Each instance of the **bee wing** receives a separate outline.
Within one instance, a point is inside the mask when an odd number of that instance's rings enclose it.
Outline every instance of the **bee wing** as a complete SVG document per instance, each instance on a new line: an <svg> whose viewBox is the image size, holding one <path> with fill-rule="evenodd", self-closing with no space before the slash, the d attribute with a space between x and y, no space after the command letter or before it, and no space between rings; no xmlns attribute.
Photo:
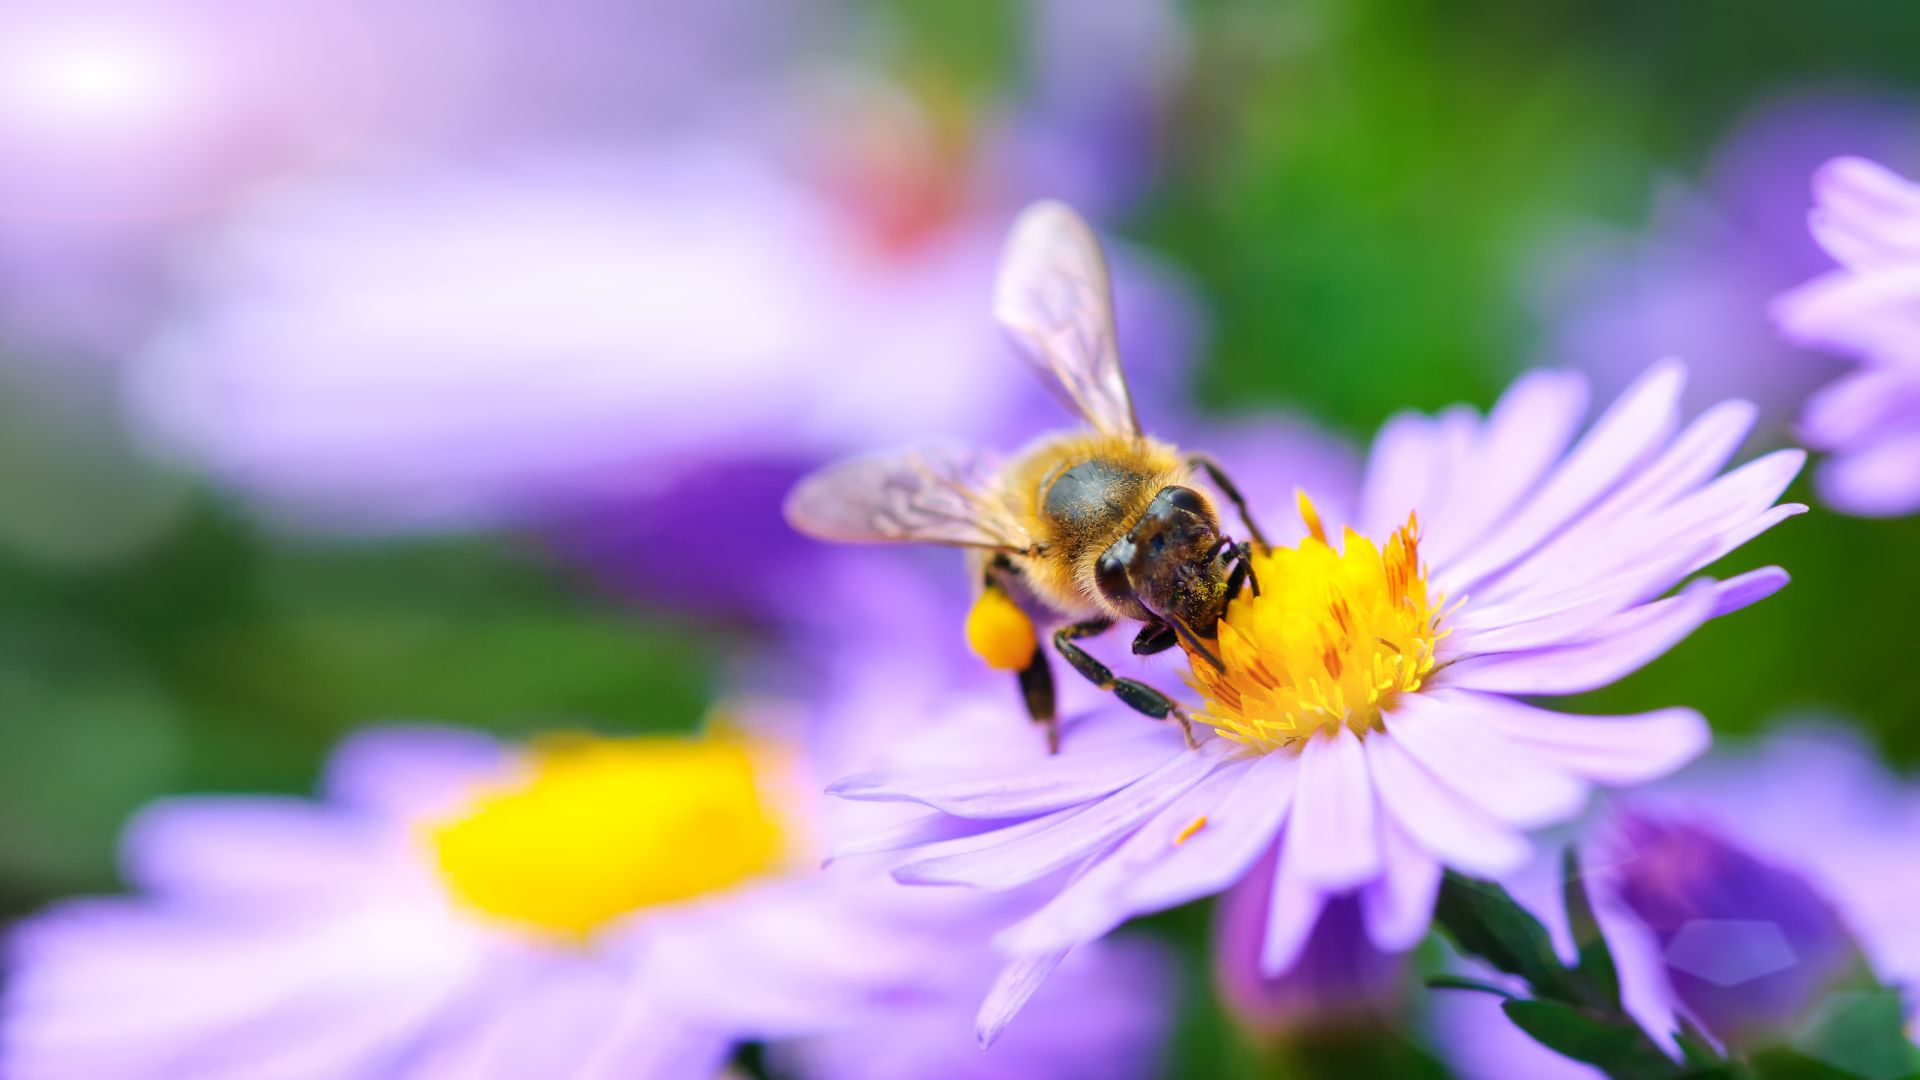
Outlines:
<svg viewBox="0 0 1920 1080"><path fill-rule="evenodd" d="M1029 533L1001 502L995 490L996 463L990 454L973 448L939 445L852 459L823 468L802 479L786 499L785 518L796 530L819 539L840 542L914 542L1015 551L1029 550L1032 541Z"/></svg>
<svg viewBox="0 0 1920 1080"><path fill-rule="evenodd" d="M1139 431L1119 357L1112 310L1112 292L1106 262L1095 232L1073 209L1058 201L1043 201L1026 208L1015 221L1000 264L994 312L1023 355L1070 408L1101 432L1130 435Z"/></svg>

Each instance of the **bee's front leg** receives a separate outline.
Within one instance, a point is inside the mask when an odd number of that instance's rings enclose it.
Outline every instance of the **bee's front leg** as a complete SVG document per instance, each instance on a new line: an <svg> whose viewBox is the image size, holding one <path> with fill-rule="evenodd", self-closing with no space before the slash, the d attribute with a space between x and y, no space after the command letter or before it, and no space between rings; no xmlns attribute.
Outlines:
<svg viewBox="0 0 1920 1080"><path fill-rule="evenodd" d="M1203 471L1212 483L1228 501L1232 503L1255 544L1263 551L1270 547L1251 515L1244 496L1228 476L1220 463L1209 455L1194 452L1188 456L1188 466Z"/></svg>
<svg viewBox="0 0 1920 1080"><path fill-rule="evenodd" d="M1052 637L1056 650L1082 675L1102 690L1113 692L1120 701L1137 711L1155 719L1174 718L1180 725L1189 748L1196 747L1190 717L1176 701L1157 689L1132 679L1116 677L1108 667L1074 643L1078 639L1096 636L1113 627L1113 619L1097 617L1057 628Z"/></svg>
<svg viewBox="0 0 1920 1080"><path fill-rule="evenodd" d="M1163 621L1145 624L1132 642L1131 651L1136 655L1143 656L1160 654L1175 646L1179 640L1177 630Z"/></svg>
<svg viewBox="0 0 1920 1080"><path fill-rule="evenodd" d="M1254 597L1260 596L1260 585L1251 565L1251 544L1244 542L1231 547L1233 566L1226 583L1226 596L1231 599L1237 596L1242 585L1250 585Z"/></svg>

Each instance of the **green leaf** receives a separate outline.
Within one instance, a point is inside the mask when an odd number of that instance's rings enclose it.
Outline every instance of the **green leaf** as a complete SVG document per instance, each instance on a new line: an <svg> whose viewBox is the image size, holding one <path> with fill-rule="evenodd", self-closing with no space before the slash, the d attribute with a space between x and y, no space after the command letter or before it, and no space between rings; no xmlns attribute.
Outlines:
<svg viewBox="0 0 1920 1080"><path fill-rule="evenodd" d="M1488 982L1464 976L1447 974L1427 976L1425 983L1428 988L1439 990L1459 990L1484 993L1507 999L1514 999L1518 996L1503 988Z"/></svg>
<svg viewBox="0 0 1920 1080"><path fill-rule="evenodd" d="M1565 851L1563 890L1572 936L1578 947L1577 975L1588 993L1589 1002L1617 1013L1621 1007L1620 989L1616 965L1604 936L1594 915L1577 851L1572 844Z"/></svg>
<svg viewBox="0 0 1920 1080"><path fill-rule="evenodd" d="M1683 1059L1688 1065L1703 1069L1725 1065L1726 1062L1702 1030L1684 1016L1675 1016L1679 1028L1672 1036L1683 1053ZM1752 1075L1743 1067L1736 1067L1736 1075L1746 1077Z"/></svg>
<svg viewBox="0 0 1920 1080"><path fill-rule="evenodd" d="M1536 1041L1566 1057L1598 1067L1617 1080L1648 1080L1718 1074L1685 1068L1667 1058L1637 1027L1626 1021L1607 1018L1592 1011L1565 1004L1545 1001L1511 1000L1502 1004L1503 1011L1518 1027Z"/></svg>
<svg viewBox="0 0 1920 1080"><path fill-rule="evenodd" d="M1436 909L1436 922L1458 948L1489 963L1499 970L1525 979L1538 996L1577 1004L1581 999L1571 974L1563 967L1543 926L1499 885L1449 872L1444 880Z"/></svg>
<svg viewBox="0 0 1920 1080"><path fill-rule="evenodd" d="M1764 1080L1835 1075L1865 1080L1905 1080L1920 1076L1920 1052L1905 1033L1905 1006L1898 991L1870 983L1830 992L1789 1040L1791 1053L1769 1053L1754 1058L1755 1073Z"/></svg>

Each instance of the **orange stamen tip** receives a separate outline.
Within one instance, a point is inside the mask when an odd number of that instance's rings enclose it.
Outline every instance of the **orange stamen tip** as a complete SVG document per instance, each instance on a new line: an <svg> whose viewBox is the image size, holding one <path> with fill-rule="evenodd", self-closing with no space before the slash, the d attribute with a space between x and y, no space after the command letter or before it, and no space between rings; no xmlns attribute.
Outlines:
<svg viewBox="0 0 1920 1080"><path fill-rule="evenodd" d="M1173 845L1178 846L1183 844L1207 825L1208 819L1204 814L1197 817L1180 831L1173 840Z"/></svg>
<svg viewBox="0 0 1920 1080"><path fill-rule="evenodd" d="M1323 544L1327 544L1327 536L1320 516L1304 489L1296 489L1296 499L1302 519L1312 537Z"/></svg>

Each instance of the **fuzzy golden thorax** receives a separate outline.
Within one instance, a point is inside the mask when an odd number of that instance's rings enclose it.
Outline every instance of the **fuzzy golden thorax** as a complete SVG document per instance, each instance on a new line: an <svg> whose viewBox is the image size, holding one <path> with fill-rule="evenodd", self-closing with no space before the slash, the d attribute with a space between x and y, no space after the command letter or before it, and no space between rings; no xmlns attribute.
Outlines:
<svg viewBox="0 0 1920 1080"><path fill-rule="evenodd" d="M1103 615L1117 619L1149 621L1159 614L1136 600L1115 599L1113 588L1102 589L1101 558L1131 534L1153 550L1139 552L1130 562L1144 575L1142 596L1161 600L1184 619L1209 621L1219 605L1221 585L1210 550L1218 537L1217 516L1208 497L1190 489L1191 471L1175 447L1146 437L1083 433L1046 438L1022 451L1003 475L1003 495L1012 513L1027 526L1038 547L1036 554L1012 559L1033 594L1069 618ZM1168 487L1190 491L1195 527L1185 536L1160 527L1149 511L1166 509L1155 501Z"/></svg>

